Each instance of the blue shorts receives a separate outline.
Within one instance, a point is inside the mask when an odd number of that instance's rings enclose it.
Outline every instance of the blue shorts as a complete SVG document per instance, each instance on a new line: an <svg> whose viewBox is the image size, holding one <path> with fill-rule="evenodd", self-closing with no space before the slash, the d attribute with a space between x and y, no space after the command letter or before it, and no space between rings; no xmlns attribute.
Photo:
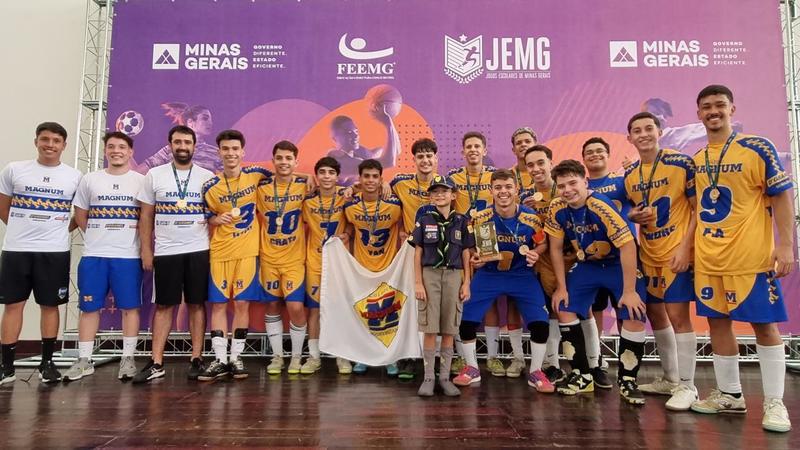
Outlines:
<svg viewBox="0 0 800 450"><path fill-rule="evenodd" d="M545 300L542 288L538 280L532 270L523 270L503 272L492 272L480 269L475 272L470 285L471 293L471 298L464 304L462 321L482 322L486 312L500 295L506 295L508 299L514 301L524 320L525 325L537 321L548 322L548 312L545 306Z"/></svg>
<svg viewBox="0 0 800 450"><path fill-rule="evenodd" d="M561 306L561 310L574 313L584 320L592 317L591 308L596 299L598 292L605 287L616 299L621 299L623 291L623 275L621 263L617 262L578 262L566 275L566 279L569 302L567 307ZM643 302L647 302L645 281L641 272L637 270L636 290ZM617 312L617 320L628 320L632 319L625 307L618 307ZM644 321L644 316L640 320Z"/></svg>
<svg viewBox="0 0 800 450"><path fill-rule="evenodd" d="M115 307L121 309L133 309L141 307L142 269L141 259L125 258L113 258L85 256L80 259L78 270L79 308L82 312L96 312L103 308L110 290L113 294Z"/></svg>
<svg viewBox="0 0 800 450"><path fill-rule="evenodd" d="M692 269L679 273L675 273L670 269L668 265L662 266L653 266L643 263L641 265L647 287L647 303L686 303L694 301L695 297L694 292L694 274Z"/></svg>
<svg viewBox="0 0 800 450"><path fill-rule="evenodd" d="M780 283L774 276L774 271L760 273L725 276L709 275L699 273L695 274L695 292L698 299L697 303L697 315L711 318L727 318L738 321L752 323L770 323L783 322L788 320L787 312Z"/></svg>

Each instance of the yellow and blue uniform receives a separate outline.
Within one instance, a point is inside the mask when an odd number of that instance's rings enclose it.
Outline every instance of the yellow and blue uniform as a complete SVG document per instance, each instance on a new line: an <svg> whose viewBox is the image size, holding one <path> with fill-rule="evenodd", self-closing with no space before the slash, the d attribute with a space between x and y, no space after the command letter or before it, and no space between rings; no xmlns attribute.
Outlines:
<svg viewBox="0 0 800 450"><path fill-rule="evenodd" d="M519 206L518 214L510 218L501 218L492 206L475 213L472 232L479 233L481 224L492 222L495 228L501 260L488 262L482 267L476 270L470 285L471 297L464 305L462 321L480 323L488 309L500 295L505 295L515 302L526 324L533 322L547 322L548 312L545 305L545 297L538 279L531 272L531 268L527 266L526 258L519 253L520 246L527 245L531 251L545 240L543 223L532 210L524 206Z"/></svg>
<svg viewBox="0 0 800 450"><path fill-rule="evenodd" d="M526 170L520 171L516 166L510 170L514 173L517 185L518 191L518 201L520 201L524 198L529 195L533 195L536 191L533 179L530 173Z"/></svg>
<svg viewBox="0 0 800 450"><path fill-rule="evenodd" d="M616 207L623 219L627 223L632 234L635 238L636 229L634 223L628 219L628 215L631 209L631 204L626 196L625 183L625 177L614 173L610 173L603 177L592 179L588 179L588 187L593 191L604 195L611 200L612 204Z"/></svg>
<svg viewBox="0 0 800 450"><path fill-rule="evenodd" d="M695 197L695 163L690 157L674 150L662 149L653 170L654 163L643 164L639 161L634 162L625 172L625 189L628 199L636 205L644 205L647 195L647 206L652 207L656 217L653 222L639 228L639 253L642 271L646 281L649 301L658 302L688 302L694 300L693 269L680 273L673 273L669 266L670 261L688 230L692 212L690 199Z"/></svg>
<svg viewBox="0 0 800 450"><path fill-rule="evenodd" d="M770 323L788 320L780 284L775 278L771 257L774 247L772 215L770 198L791 188L792 182L782 167L774 145L767 138L751 135L737 134L730 139L730 144L720 164L720 158L724 145L716 144L707 146L708 160L703 149L693 157L697 169L696 186L698 196L697 225L695 236L695 293L698 299L697 310L699 315L715 318L729 317L733 320L755 323ZM719 172L718 187L719 196L715 198L709 177ZM708 173L707 163L713 173Z"/></svg>
<svg viewBox="0 0 800 450"><path fill-rule="evenodd" d="M344 189L337 188L334 196L323 196L317 191L306 196L303 203L303 219L307 226L306 273L305 284L306 288L305 305L310 308L319 308L321 281L322 259L322 246L329 237L340 234L344 231L345 221L343 215L344 205L346 201L344 197Z"/></svg>
<svg viewBox="0 0 800 450"><path fill-rule="evenodd" d="M308 181L306 177L292 175L290 182L279 182L274 176L261 181L258 188L257 209L263 221L260 245L260 281L266 302L281 300L299 302L305 302L305 289L304 285L305 273L306 246L304 224L302 213L303 201L307 193Z"/></svg>
<svg viewBox="0 0 800 450"><path fill-rule="evenodd" d="M256 210L257 186L266 177L272 176L271 172L259 166L251 166L242 168L238 177L225 179L224 175L220 174L207 181L203 186L202 193L207 218L229 212L233 209L232 196L241 214L230 224L225 224L215 227L210 242L210 255L209 302L223 303L229 300L261 300L261 293L258 283L258 258L259 226Z"/></svg>
<svg viewBox="0 0 800 450"><path fill-rule="evenodd" d="M382 199L375 201L364 201L359 193L344 205L344 212L347 222L353 224L355 230L353 254L356 260L367 269L374 272L382 271L390 265L398 250L399 229L402 218L402 212L400 200L393 196L386 200ZM373 222L377 215L377 223Z"/></svg>
<svg viewBox="0 0 800 450"><path fill-rule="evenodd" d="M390 185L393 193L401 202L403 213L403 229L408 235L414 230L417 219L420 215L420 208L429 205L429 197L428 188L430 185L430 180L421 182L416 174L398 174L391 180ZM431 180L438 175L434 173L431 177Z"/></svg>
<svg viewBox="0 0 800 450"><path fill-rule="evenodd" d="M484 166L482 171L477 175L469 175L466 168L462 167L451 170L448 174L448 177L457 188L455 204L455 211L461 214L467 214L469 210L479 211L493 204L493 200L491 192L491 174L497 170L491 166ZM473 205L471 204L472 198L476 199Z"/></svg>
<svg viewBox="0 0 800 450"><path fill-rule="evenodd" d="M591 317L589 311L599 291L605 287L616 299L621 298L623 290L623 276L619 248L628 243L633 242L634 238L627 224L609 198L593 191L587 198L585 205L579 208L571 208L563 199L559 198L553 201L545 228L547 234L557 238L562 238L565 242L571 242L578 252L584 252L586 260L577 262L566 274L566 286L569 296L569 305L562 310L575 313L584 319ZM646 299L646 290L643 277L637 273L636 289L642 299ZM631 319L626 309L617 310L617 317L621 320Z"/></svg>

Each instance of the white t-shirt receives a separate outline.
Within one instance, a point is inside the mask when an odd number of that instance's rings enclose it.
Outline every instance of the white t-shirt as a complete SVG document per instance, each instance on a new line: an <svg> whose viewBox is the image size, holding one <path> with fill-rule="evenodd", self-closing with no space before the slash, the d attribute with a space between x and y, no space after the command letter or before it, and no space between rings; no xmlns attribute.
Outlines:
<svg viewBox="0 0 800 450"><path fill-rule="evenodd" d="M43 166L35 160L11 162L0 173L0 193L12 198L7 227L2 250L11 251L44 252L62 252L70 250L69 227L71 203L82 175L79 171L63 163L57 166Z"/></svg>
<svg viewBox="0 0 800 450"><path fill-rule="evenodd" d="M101 170L85 175L80 183L73 202L75 207L89 211L88 223L84 238L85 246L83 255L88 256L112 258L140 258L140 243L138 233L138 221L141 207L136 197L142 188L145 176L131 170L121 175L113 175Z"/></svg>
<svg viewBox="0 0 800 450"><path fill-rule="evenodd" d="M212 172L194 164L191 170L181 170L176 171L181 184L188 180L185 199L188 205L184 208L178 208L180 198L178 184L174 176L172 163L152 168L146 175L143 187L136 198L140 201L155 206L155 256L179 254L209 250L209 241L207 223L204 213L204 205L201 192L203 184L214 176Z"/></svg>

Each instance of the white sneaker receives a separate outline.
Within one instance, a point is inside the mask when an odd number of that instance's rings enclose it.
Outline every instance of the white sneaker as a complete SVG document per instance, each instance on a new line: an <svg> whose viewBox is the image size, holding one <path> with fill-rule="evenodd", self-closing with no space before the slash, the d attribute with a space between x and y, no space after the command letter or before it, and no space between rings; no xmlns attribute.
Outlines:
<svg viewBox="0 0 800 450"><path fill-rule="evenodd" d="M650 383L639 385L639 390L644 393L650 394L663 395L672 395L673 391L678 387L678 383L674 383L667 380L661 377L654 380Z"/></svg>
<svg viewBox="0 0 800 450"><path fill-rule="evenodd" d="M65 382L76 381L86 376L92 375L94 372L94 368L93 361L87 358L79 358L67 371L63 379Z"/></svg>
<svg viewBox="0 0 800 450"><path fill-rule="evenodd" d="M351 374L352 372L352 365L350 361L346 359L337 357L336 359L337 363L338 373L341 374Z"/></svg>
<svg viewBox="0 0 800 450"><path fill-rule="evenodd" d="M698 400L698 393L695 387L681 384L673 391L671 398L666 403L666 409L674 411L685 411L689 410L694 402Z"/></svg>
<svg viewBox="0 0 800 450"><path fill-rule="evenodd" d="M762 427L766 430L776 432L787 432L791 430L791 423L789 419L788 412L781 399L773 398L764 400L764 415L762 421Z"/></svg>
<svg viewBox="0 0 800 450"><path fill-rule="evenodd" d="M707 399L694 401L691 406L691 410L699 413L708 414L726 413L743 414L747 412L745 400L743 394L738 398L728 394L724 393L717 389L713 389Z"/></svg>
<svg viewBox="0 0 800 450"><path fill-rule="evenodd" d="M290 360L290 362L288 366L287 373L292 374L299 374L302 366L301 356L292 356Z"/></svg>

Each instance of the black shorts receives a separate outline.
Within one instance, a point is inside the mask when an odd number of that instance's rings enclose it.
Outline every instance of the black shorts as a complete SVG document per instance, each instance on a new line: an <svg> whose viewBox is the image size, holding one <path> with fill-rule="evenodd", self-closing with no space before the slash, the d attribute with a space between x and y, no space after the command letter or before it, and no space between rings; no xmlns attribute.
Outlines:
<svg viewBox="0 0 800 450"><path fill-rule="evenodd" d="M208 296L209 264L209 250L203 251L154 257L154 289L155 301L156 305L169 306L179 305L183 299L187 304L204 304Z"/></svg>
<svg viewBox="0 0 800 450"><path fill-rule="evenodd" d="M616 310L618 306L618 300L611 291L605 288L600 288L598 291L591 309L595 312L599 311L603 311L609 306L609 300Z"/></svg>
<svg viewBox="0 0 800 450"><path fill-rule="evenodd" d="M70 252L30 252L2 251L0 258L0 304L12 304L28 300L32 291L36 302L42 306L57 306L68 303L69 297L69 290Z"/></svg>

